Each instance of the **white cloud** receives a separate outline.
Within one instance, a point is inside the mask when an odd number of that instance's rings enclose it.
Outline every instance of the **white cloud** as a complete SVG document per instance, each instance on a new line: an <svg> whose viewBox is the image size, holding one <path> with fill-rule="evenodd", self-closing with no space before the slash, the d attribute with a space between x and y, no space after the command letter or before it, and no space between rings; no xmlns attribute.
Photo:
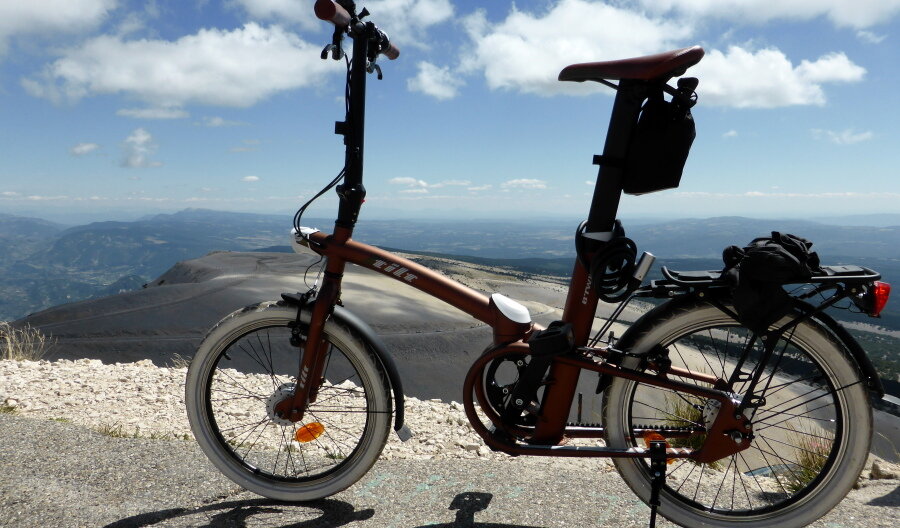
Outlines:
<svg viewBox="0 0 900 528"><path fill-rule="evenodd" d="M700 17L715 18L744 23L762 23L777 19L792 20L807 20L823 16L827 17L836 27L845 27L862 28L886 22L900 12L900 0L791 0L778 2L770 0L639 0L646 8L659 12L674 10L691 17Z"/></svg>
<svg viewBox="0 0 900 528"><path fill-rule="evenodd" d="M738 132L737 131L732 129L726 132L722 135L722 137L727 139L729 138L733 138L738 136Z"/></svg>
<svg viewBox="0 0 900 528"><path fill-rule="evenodd" d="M839 145L850 145L870 140L874 137L874 133L870 131L858 132L853 129L848 129L838 132L829 130L817 129L811 129L814 138L822 140L826 140Z"/></svg>
<svg viewBox="0 0 900 528"><path fill-rule="evenodd" d="M857 36L861 41L872 44L878 44L884 41L887 37L887 35L880 35L870 31L865 30L857 31Z"/></svg>
<svg viewBox="0 0 900 528"><path fill-rule="evenodd" d="M667 11L691 7L701 14L714 17L717 8L712 0L685 1L669 0L660 8L655 7L640 11L639 2L618 2L611 5L602 2L585 0L558 0L546 11L531 13L514 8L505 19L496 23L489 21L481 10L463 20L471 41L471 49L464 51L460 70L466 73L483 72L488 87L543 95L566 94L588 94L599 90L609 94L613 92L594 83L557 82L557 73L568 64L638 56L678 48L691 43L696 37L691 17L678 18ZM797 66L779 49L749 50L739 46L730 46L727 51L711 50L701 62L689 71L701 79L699 91L702 103L735 107L772 108L793 105L825 104L824 84L836 82L855 82L862 79L866 71L842 53L829 53L814 61L802 60ZM596 20L603 20L603 31L598 30ZM738 0L725 0L730 5Z"/></svg>
<svg viewBox="0 0 900 528"><path fill-rule="evenodd" d="M547 187L546 182L538 179L515 179L504 182L500 188L509 189L525 189L529 190L540 189L546 189Z"/></svg>
<svg viewBox="0 0 900 528"><path fill-rule="evenodd" d="M372 20L383 30L387 33L394 44L418 47L427 47L428 35L428 29L436 25L450 20L454 13L453 4L448 0L368 0L364 5L372 14ZM358 3L359 8L364 4Z"/></svg>
<svg viewBox="0 0 900 528"><path fill-rule="evenodd" d="M473 192L477 192L484 191L492 189L493 185L487 184L485 185L469 187L468 186L467 191Z"/></svg>
<svg viewBox="0 0 900 528"><path fill-rule="evenodd" d="M464 81L456 74L450 71L449 67L439 67L427 62L418 62L418 74L407 81L407 86L410 91L417 91L433 97L439 100L446 100L454 98L458 95L458 88L464 84Z"/></svg>
<svg viewBox="0 0 900 528"><path fill-rule="evenodd" d="M4 52L6 44L9 38L20 35L32 35L39 34L52 35L60 33L76 33L91 29L104 20L109 12L117 6L117 0L3 0L0 4L0 55Z"/></svg>
<svg viewBox="0 0 900 528"><path fill-rule="evenodd" d="M450 0L371 0L358 4L358 9L364 7L370 11L372 20L390 36L392 42L402 45L410 45L416 47L427 47L426 41L428 34L427 29L437 24L450 20L454 12L453 6ZM308 29L327 28L327 23L319 20L314 16L313 1L302 2L295 0L232 0L232 3L241 7L256 20L274 21L278 23L296 23Z"/></svg>
<svg viewBox="0 0 900 528"><path fill-rule="evenodd" d="M856 82L862 80L866 72L864 68L855 64L843 53L828 53L812 63L804 59L796 69L798 75L803 79L813 83L836 82Z"/></svg>
<svg viewBox="0 0 900 528"><path fill-rule="evenodd" d="M392 185L403 185L411 187L416 187L425 188L429 186L425 181L416 179L411 177L396 177L389 180L388 183Z"/></svg>
<svg viewBox="0 0 900 528"><path fill-rule="evenodd" d="M399 191L403 193L414 193L423 194L428 192L427 189L437 189L445 187L462 186L467 186L472 184L467 180L447 180L434 184L430 184L425 181L410 177L396 177L389 180L387 184L394 185L400 185L408 187L410 189Z"/></svg>
<svg viewBox="0 0 900 528"><path fill-rule="evenodd" d="M137 128L124 141L123 146L124 156L120 165L129 168L138 168L157 167L162 165L160 162L149 159L156 151L158 146L154 141L152 135L143 128Z"/></svg>
<svg viewBox="0 0 900 528"><path fill-rule="evenodd" d="M692 26L687 22L648 17L641 13L598 2L582 0L560 0L552 9L539 15L513 9L506 19L492 25L480 11L464 20L466 29L472 41L472 48L463 55L463 71L482 71L489 87L493 89L507 89L544 95L563 93L589 93L597 89L593 83L581 83L558 82L557 75L562 68L573 63L595 61L607 58L621 58L654 53L680 47L676 44L692 34Z"/></svg>
<svg viewBox="0 0 900 528"><path fill-rule="evenodd" d="M241 179L241 181L246 182L257 182L261 179L257 176L249 175L251 176L246 176Z"/></svg>
<svg viewBox="0 0 900 528"><path fill-rule="evenodd" d="M232 0L233 4L242 7L252 17L258 20L274 20L281 23L286 22L298 23L307 28L313 28L322 23L315 17L312 2L302 2L294 0Z"/></svg>
<svg viewBox="0 0 900 528"><path fill-rule="evenodd" d="M100 145L93 143L80 143L73 146L70 150L70 154L74 156L82 156L90 153L100 148Z"/></svg>
<svg viewBox="0 0 900 528"><path fill-rule="evenodd" d="M737 46L731 46L726 53L716 50L709 51L701 62L690 71L700 79L699 93L703 104L748 108L773 108L792 105L823 105L826 100L821 84L833 82L855 82L862 79L866 70L850 61L843 53L831 53L811 62L804 59L796 68L780 50L768 48L752 52Z"/></svg>
<svg viewBox="0 0 900 528"><path fill-rule="evenodd" d="M121 109L116 112L116 115L140 119L176 119L185 118L189 116L187 112L179 108L131 108L127 109Z"/></svg>
<svg viewBox="0 0 900 528"><path fill-rule="evenodd" d="M235 30L202 29L196 34L183 37L175 41L157 40L124 40L120 37L107 35L90 39L77 48L66 50L61 58L46 67L38 77L23 80L23 85L32 95L53 100L75 100L96 94L125 94L159 108L174 110L191 103L237 107L248 107L276 93L315 84L329 72L341 69L319 58L319 46L307 43L279 26L265 27L251 23Z"/></svg>
<svg viewBox="0 0 900 528"><path fill-rule="evenodd" d="M215 116L210 117L206 115L199 124L203 126L210 127L220 127L237 126L246 125L246 123L241 122L237 121L233 121L227 120L221 117Z"/></svg>

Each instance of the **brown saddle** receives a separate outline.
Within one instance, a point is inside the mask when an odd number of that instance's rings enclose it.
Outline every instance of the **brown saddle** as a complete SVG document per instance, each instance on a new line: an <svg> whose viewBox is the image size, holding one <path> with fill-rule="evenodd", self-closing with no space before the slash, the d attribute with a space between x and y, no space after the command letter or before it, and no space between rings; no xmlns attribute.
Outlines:
<svg viewBox="0 0 900 528"><path fill-rule="evenodd" d="M573 81L577 82L626 79L643 80L667 79L673 77L683 75L688 68L698 63L704 55L704 49L698 45L690 47L647 56L618 60L575 64L568 66L561 71L558 78L561 81Z"/></svg>

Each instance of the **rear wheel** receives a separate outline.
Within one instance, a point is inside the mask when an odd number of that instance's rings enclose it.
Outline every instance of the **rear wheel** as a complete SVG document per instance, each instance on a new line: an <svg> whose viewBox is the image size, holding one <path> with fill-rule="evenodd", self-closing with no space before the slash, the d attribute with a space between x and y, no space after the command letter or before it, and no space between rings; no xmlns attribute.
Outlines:
<svg viewBox="0 0 900 528"><path fill-rule="evenodd" d="M669 464L666 484L661 494L660 514L677 523L693 527L736 527L805 526L828 512L847 494L863 468L871 441L872 416L867 393L856 368L826 329L807 321L785 333L776 346L755 393L764 397L766 402L752 414L753 439L750 448L710 464L700 464L684 459ZM673 366L729 379L744 349L749 351L742 372L750 372L758 365L763 349L762 341L724 312L705 302L679 302L658 307L639 322L620 340L619 348L642 355L658 344L666 348ZM644 428L672 431L676 427L704 428L713 421L717 407L696 397L616 377L610 387L603 415L611 448L645 447L644 441L631 431ZM643 501L649 501L651 476L647 459L616 459L620 475ZM671 434L669 442L674 447L700 448L706 437L701 431L689 436ZM736 382L730 390L741 397L748 381ZM628 358L630 368L637 368L638 359ZM679 381L698 383L675 376Z"/></svg>
<svg viewBox="0 0 900 528"><path fill-rule="evenodd" d="M370 469L383 449L390 429L391 400L382 366L362 342L347 329L330 320L324 327L327 359L322 384L315 401L309 405L301 422L295 423L281 419L273 409L276 403L292 395L302 352L290 344L291 327L296 319L297 309L277 303L264 303L234 313L221 321L201 344L189 368L186 383L186 405L193 433L204 452L223 474L244 488L269 498L291 501L309 501L332 495L352 485Z"/></svg>

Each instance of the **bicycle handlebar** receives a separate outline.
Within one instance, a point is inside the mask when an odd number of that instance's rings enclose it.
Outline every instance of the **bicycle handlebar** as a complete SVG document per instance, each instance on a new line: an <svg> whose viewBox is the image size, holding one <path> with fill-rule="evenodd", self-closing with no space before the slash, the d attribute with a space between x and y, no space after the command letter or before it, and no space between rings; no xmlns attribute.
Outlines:
<svg viewBox="0 0 900 528"><path fill-rule="evenodd" d="M314 10L317 17L322 20L330 22L337 26L342 27L348 26L351 20L350 14L341 6L336 3L332 0L317 0L314 6Z"/></svg>
<svg viewBox="0 0 900 528"><path fill-rule="evenodd" d="M333 0L317 0L314 6L314 10L317 17L322 20L332 23L339 28L343 28L348 27L355 17L344 8ZM384 32L376 30L373 42L377 47L380 54L382 54L390 60L394 60L398 58L401 50L392 43Z"/></svg>

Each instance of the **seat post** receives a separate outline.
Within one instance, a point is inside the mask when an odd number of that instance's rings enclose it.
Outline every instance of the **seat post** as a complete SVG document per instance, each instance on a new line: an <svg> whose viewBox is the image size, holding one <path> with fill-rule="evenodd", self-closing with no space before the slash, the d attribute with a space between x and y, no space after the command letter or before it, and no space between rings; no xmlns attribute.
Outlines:
<svg viewBox="0 0 900 528"><path fill-rule="evenodd" d="M644 96L645 82L622 79L619 84L613 107L605 142L585 232L585 236L590 240L606 241L614 226L623 186L624 164L631 134L638 119ZM589 250L592 244L587 244Z"/></svg>

